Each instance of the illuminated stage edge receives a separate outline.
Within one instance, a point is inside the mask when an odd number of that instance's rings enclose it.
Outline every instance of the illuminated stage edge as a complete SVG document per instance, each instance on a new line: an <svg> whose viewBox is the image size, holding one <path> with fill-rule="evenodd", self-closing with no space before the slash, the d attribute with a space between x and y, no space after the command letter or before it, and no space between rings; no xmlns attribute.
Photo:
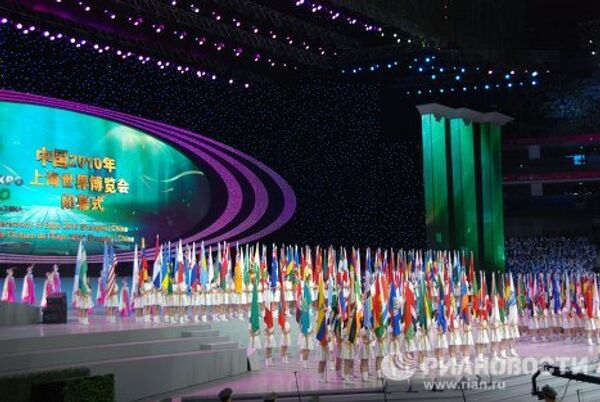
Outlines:
<svg viewBox="0 0 600 402"><path fill-rule="evenodd" d="M0 90L0 101L5 101L59 108L107 119L138 129L177 148L183 149L210 166L225 184L228 202L219 217L215 219L211 225L182 240L186 243L203 240L207 246L231 239L241 244L257 240L279 229L290 220L296 210L296 197L291 187L281 176L259 161L233 148L193 132L150 120L106 109L74 102L24 93L5 90ZM264 183L253 171L260 171L274 182L282 196L283 200L281 209L274 219L258 228L255 227L267 213L270 195ZM75 262L75 256L24 255L0 253L0 263L46 263L71 264ZM245 199L251 199L253 203L251 211L239 224L223 233L219 233L240 215ZM253 194L244 194L240 182L235 176L244 178L249 184ZM119 261L133 261L133 252L124 252L117 255ZM88 256L88 263L102 263L102 255ZM226 161L229 167L219 161Z"/></svg>

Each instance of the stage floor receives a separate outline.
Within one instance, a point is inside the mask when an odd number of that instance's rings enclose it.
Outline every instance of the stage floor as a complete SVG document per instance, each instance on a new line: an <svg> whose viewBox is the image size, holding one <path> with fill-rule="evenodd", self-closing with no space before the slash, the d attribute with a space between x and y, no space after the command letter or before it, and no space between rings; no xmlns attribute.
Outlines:
<svg viewBox="0 0 600 402"><path fill-rule="evenodd" d="M135 322L134 317L119 318L116 323L111 323L107 322L104 315L98 315L90 317L90 325L83 325L78 323L77 319L69 317L67 324L43 324L18 326L0 327L0 341L4 341L16 339L44 337L51 337L94 333L144 329L172 327L183 327L197 325L198 323L189 322L185 324L158 323L151 323Z"/></svg>
<svg viewBox="0 0 600 402"><path fill-rule="evenodd" d="M398 383L404 394L410 384L422 390L426 389L428 382L448 380L488 381L493 389L488 390L496 393L496 397L489 400L503 400L503 388L510 384L518 394L510 396L505 400L531 400L531 376L538 368L540 364L547 363L586 372L593 375L598 364L598 346L589 346L581 340L577 342L558 340L542 342L533 342L525 337L516 345L519 356L496 360L485 358L483 363L475 363L471 357L472 365L462 365L460 361L456 368L446 367L443 371L434 367L434 359L428 358L428 369L426 373L419 372L412 361L395 362L385 358L383 368L389 382ZM353 400L384 400L382 393L383 382L375 378L375 366L371 363L369 381L361 382L358 361L355 365L353 384L346 384L335 372L329 369L327 383L321 382L317 370L316 352L314 352L308 369L304 369L296 351L287 366L281 363L279 358L274 358L274 366L264 367L259 371L251 372L235 378L220 381L183 392L172 397L172 401L180 402L184 398L192 398L202 401L213 400L220 390L230 386L234 391L234 400L260 400L265 395L272 392L291 398L299 390L302 395L309 396L313 394L328 395L327 400L344 400L343 395L353 395ZM227 334L221 325L220 331ZM561 388L559 381L555 388ZM296 375L299 383L296 388ZM453 386L450 381L446 386Z"/></svg>
<svg viewBox="0 0 600 402"><path fill-rule="evenodd" d="M588 346L582 338L575 341L562 339L533 342L526 335L517 342L518 358L512 358L492 360L486 358L484 364L476 363L466 366L459 363L456 369L447 368L441 371L433 367L435 362L430 356L428 360L429 369L425 374L416 370L415 362L407 359L395 362L390 359L384 360L384 371L389 382L394 382L406 388L409 383L422 388L426 381L441 379L481 378L488 379L491 374L495 381L511 384L517 381L520 385L512 387L518 393L511 400L531 400L529 394L531 387L530 378L540 364L547 363L564 367L572 367L594 375L598 364L599 346ZM234 390L234 400L262 400L262 396L270 392L291 396L297 394L296 379L301 393L305 395L316 394L329 394L328 400L336 400L335 394L354 395L354 400L381 400L382 382L375 378L375 367L371 364L369 380L363 383L360 378L358 361L355 365L354 383L347 384L329 369L327 383L322 383L317 372L317 351L312 352L309 368L305 369L299 359L297 344L298 331L293 324L292 341L289 363L285 366L275 352L272 366L234 377L179 391L169 395L173 401L181 401L185 396L202 400L214 400L221 388L230 387ZM133 317L119 318L116 323L108 323L103 315L90 316L90 325L82 325L72 318L65 324L45 324L11 327L0 327L0 341L4 350L14 340L35 339L41 337L61 337L71 335L176 327L180 328L198 326L193 322L182 324L136 322ZM210 322L210 327L219 331L219 335L226 336L243 347L247 346L248 334L248 320L234 320L225 322ZM501 390L497 390L497 397L489 400L502 400ZM258 351L259 359L263 365L262 351ZM561 388L560 382L555 388Z"/></svg>

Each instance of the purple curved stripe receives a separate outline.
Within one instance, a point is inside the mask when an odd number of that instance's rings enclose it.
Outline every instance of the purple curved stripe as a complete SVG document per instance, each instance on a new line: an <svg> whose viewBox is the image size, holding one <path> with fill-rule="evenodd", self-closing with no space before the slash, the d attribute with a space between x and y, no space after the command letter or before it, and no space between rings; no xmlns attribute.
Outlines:
<svg viewBox="0 0 600 402"><path fill-rule="evenodd" d="M159 135L165 138L174 139L173 135L183 139L187 143L194 143L217 154L230 163L248 179L255 195L255 203L253 209L247 218L237 226L229 231L215 238L206 238L208 236L225 226L229 222L217 225L215 224L199 233L182 240L187 243L205 238L205 243L208 246L235 236L250 228L254 224L259 221L267 210L268 202L268 195L265 186L253 172L241 163L215 148L211 147L196 140L190 140L187 135L174 134L170 136L164 135L164 130L154 128L149 126L144 122L140 122L139 119L132 120L131 116L116 112L115 116L121 122L131 127L137 128L146 132L153 129L155 134ZM235 213L230 216L236 216L241 208L241 199ZM235 182L237 187L234 197L239 193L241 195L239 187L239 183ZM77 111L87 112L87 108L76 108ZM180 145L183 144L177 140L172 140ZM204 160L213 159L202 156ZM236 180L232 176L231 180Z"/></svg>
<svg viewBox="0 0 600 402"><path fill-rule="evenodd" d="M228 202L224 211L211 226L185 239L184 242L196 241L220 230L233 220L240 213L243 197L240 185L231 172L215 159L210 156L207 152L217 155L227 161L247 179L255 193L253 210L247 218L239 225L218 237L205 239L206 245L227 239L248 230L264 216L268 206L268 196L264 183L247 167L226 153L228 152L254 165L266 173L278 186L284 197L283 210L276 219L261 230L238 240L240 244L258 239L278 229L290 220L296 210L296 197L290 186L282 177L259 161L231 147L187 130L180 129L166 124L97 107L68 101L6 90L0 90L0 101L9 101L61 108L112 120L137 128L151 135L159 137L167 142L174 143L201 158L213 168L226 184L228 195ZM75 256L21 255L0 253L0 261L9 262L74 263ZM133 252L118 253L119 261L130 261L133 257ZM102 258L101 254L87 257L90 262L100 262Z"/></svg>
<svg viewBox="0 0 600 402"><path fill-rule="evenodd" d="M231 147L206 137L202 137L205 141L212 143L216 146L237 154L242 158L247 160L269 174L279 187L284 197L284 209L277 219L257 233L251 235L241 239L238 241L240 244L252 241L271 233L281 227L289 221L293 215L296 209L296 198L295 194L287 182L277 173L261 162ZM196 137L201 137L199 134L187 130L176 128L176 130L184 133L189 136ZM164 123L157 123L160 125L164 125Z"/></svg>

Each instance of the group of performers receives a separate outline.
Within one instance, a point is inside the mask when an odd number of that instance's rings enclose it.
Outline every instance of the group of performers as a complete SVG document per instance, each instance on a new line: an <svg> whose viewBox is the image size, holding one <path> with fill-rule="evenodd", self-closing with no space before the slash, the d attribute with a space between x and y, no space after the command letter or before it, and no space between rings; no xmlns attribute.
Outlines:
<svg viewBox="0 0 600 402"><path fill-rule="evenodd" d="M457 251L410 251L346 249L272 246L269 262L266 245L231 246L225 243L218 245L215 250L201 246L198 254L195 245L161 245L157 243L151 268L147 250L135 251L131 300L125 280L120 291L116 283L117 256L111 251L105 252L105 263L100 276L96 301L106 307L108 320L114 322L118 311L129 313L131 308L137 321L179 323L194 321L249 319L249 348L264 350L265 364L270 366L277 350L283 364L287 364L291 345L291 325L297 325L299 332L298 344L301 362L307 367L312 353L318 353L318 370L325 382L329 365L346 381L352 382L355 361L361 362L359 368L363 381L368 379L371 362L375 361L375 376L382 377L382 359L387 356L395 362L408 357L423 371L427 370L426 359L431 357L439 368L449 365L471 364L471 357L480 363L487 358L499 359L517 355L515 344L522 334L528 334L533 341L545 341L562 337L571 341L600 342L600 306L597 276L590 272L575 270L557 272L493 273L476 272L473 257ZM93 306L82 241L78 255L74 291L75 305L80 311L80 322L86 323L88 310Z"/></svg>
<svg viewBox="0 0 600 402"><path fill-rule="evenodd" d="M53 293L61 291L61 282L59 268L55 263L51 271L46 272L46 279L44 284L40 306L45 308L47 296ZM25 304L36 305L36 295L34 277L33 273L34 265L26 267L26 272L24 276L20 301ZM4 282L1 300L4 302L8 302L12 303L17 302L16 280L14 279L15 268L10 268L6 270L6 276Z"/></svg>

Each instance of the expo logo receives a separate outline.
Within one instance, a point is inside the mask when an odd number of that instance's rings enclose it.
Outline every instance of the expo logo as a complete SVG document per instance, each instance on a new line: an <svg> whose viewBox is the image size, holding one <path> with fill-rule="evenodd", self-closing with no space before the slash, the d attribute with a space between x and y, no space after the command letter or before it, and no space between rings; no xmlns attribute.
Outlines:
<svg viewBox="0 0 600 402"><path fill-rule="evenodd" d="M4 175L0 175L0 185L9 185L14 184L20 187L23 183L23 179L21 177L17 176Z"/></svg>

